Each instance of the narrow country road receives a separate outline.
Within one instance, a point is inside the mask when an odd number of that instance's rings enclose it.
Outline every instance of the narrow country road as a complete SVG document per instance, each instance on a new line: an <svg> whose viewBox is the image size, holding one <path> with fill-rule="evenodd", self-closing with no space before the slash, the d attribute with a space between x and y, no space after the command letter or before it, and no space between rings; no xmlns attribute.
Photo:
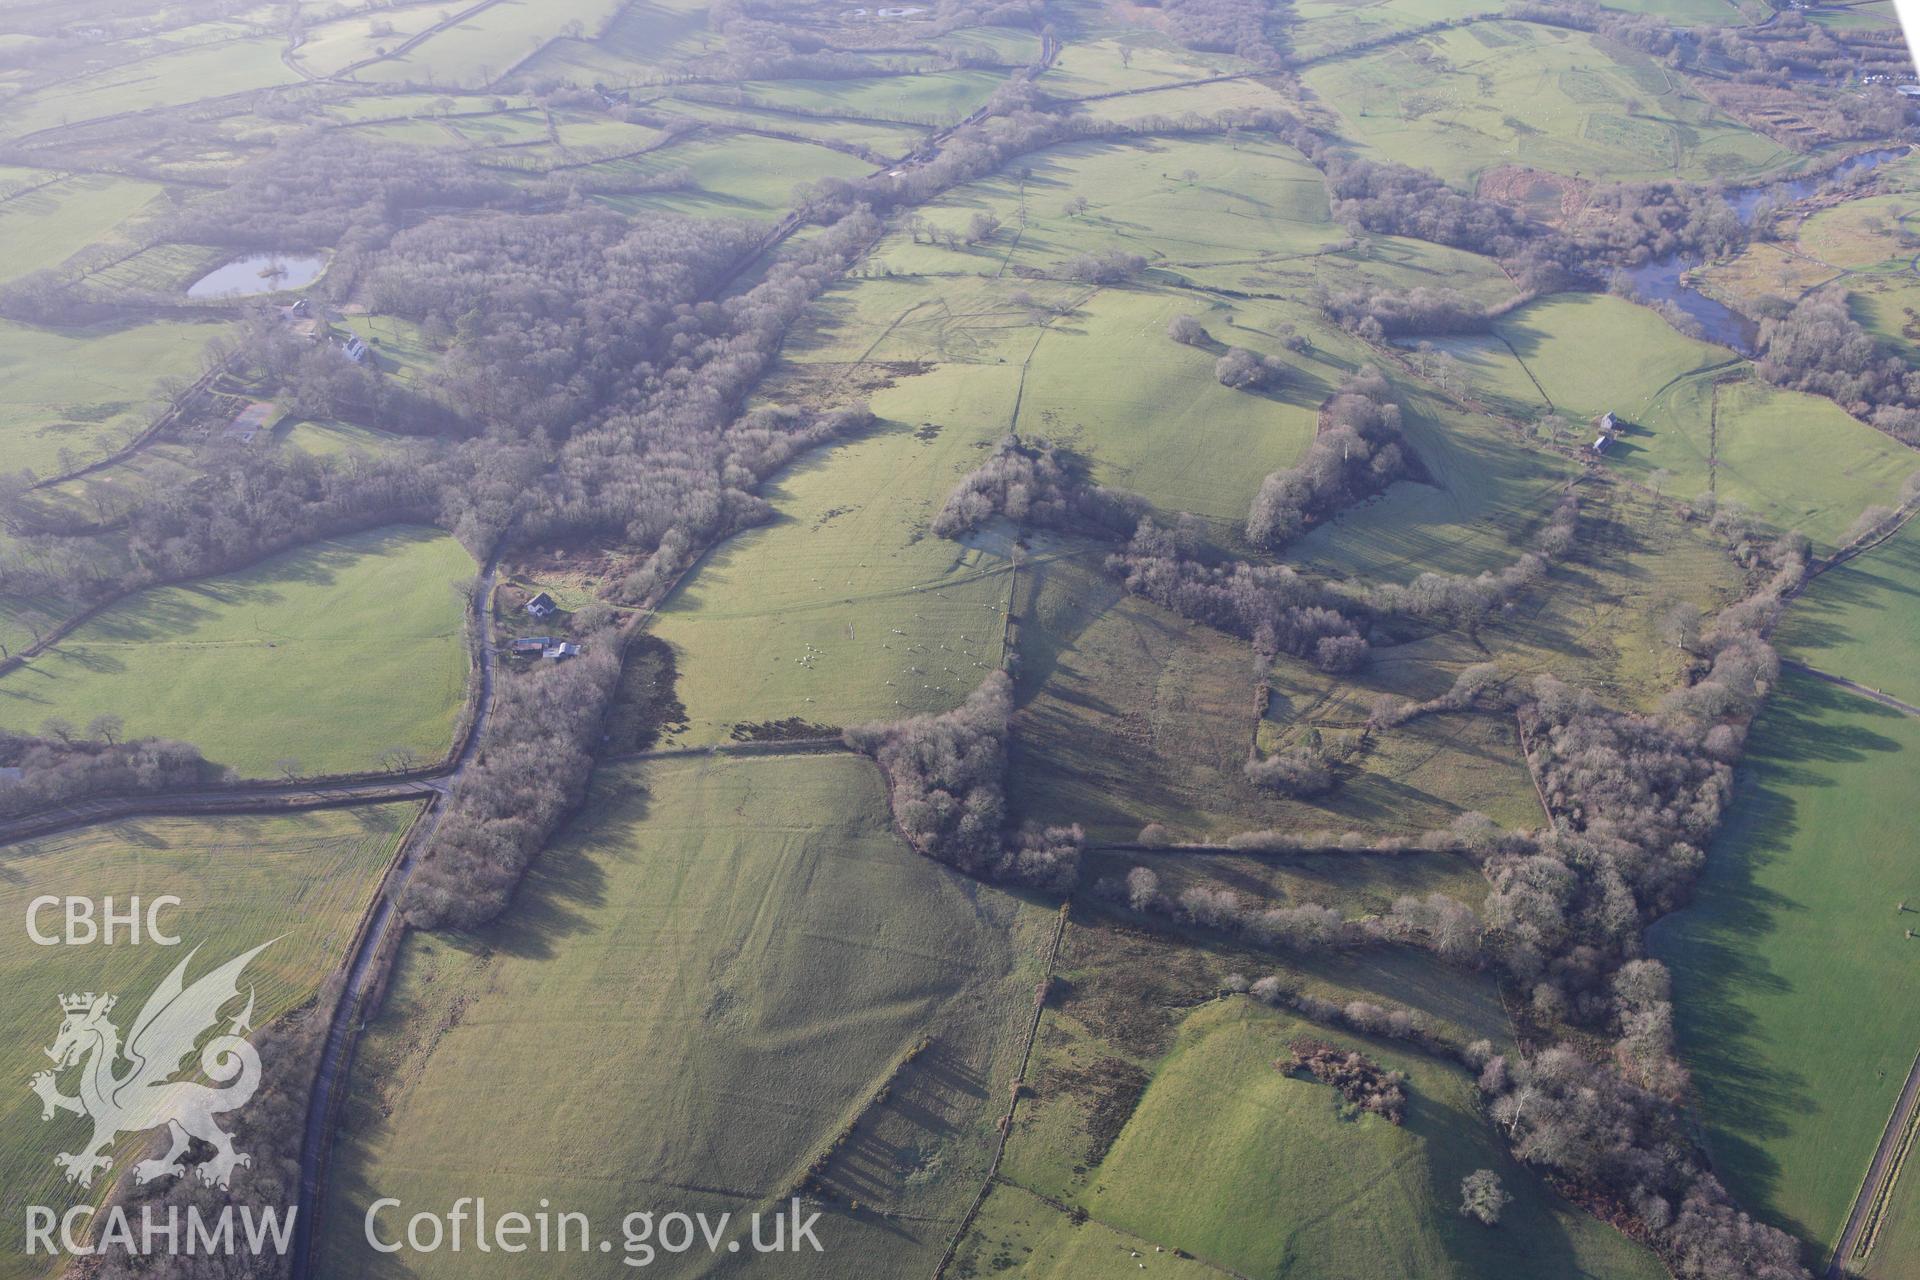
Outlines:
<svg viewBox="0 0 1920 1280"><path fill-rule="evenodd" d="M302 1137L292 1273L295 1280L311 1274L314 1260L314 1230L324 1185L337 1105L350 1068L364 1004L375 976L375 962L397 922L398 909L420 850L430 844L446 812L448 798L476 754L493 698L496 659L490 635L484 632L477 649L480 678L471 728L449 763L444 777L433 784L434 795L429 811L408 836L347 961L342 989L333 1011L313 1083ZM483 610L489 610L504 542L494 550L483 572L478 596Z"/></svg>
<svg viewBox="0 0 1920 1280"><path fill-rule="evenodd" d="M1792 659L1781 659L1782 669L1808 676L1849 690L1907 715L1920 717L1920 708L1878 690L1860 684L1852 680L1827 672Z"/></svg>
<svg viewBox="0 0 1920 1280"><path fill-rule="evenodd" d="M1920 1104L1920 1056L1917 1056L1908 1076L1855 1203L1835 1247L1826 1274L1827 1280L1840 1280L1849 1275L1848 1265L1866 1227L1873 1206L1878 1198Z"/></svg>

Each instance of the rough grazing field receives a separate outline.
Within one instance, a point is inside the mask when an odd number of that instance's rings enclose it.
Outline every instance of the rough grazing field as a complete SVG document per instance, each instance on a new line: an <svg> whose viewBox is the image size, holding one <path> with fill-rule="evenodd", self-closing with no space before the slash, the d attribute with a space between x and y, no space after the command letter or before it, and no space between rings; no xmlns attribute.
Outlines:
<svg viewBox="0 0 1920 1280"><path fill-rule="evenodd" d="M1911 980L1916 944L1903 935L1913 916L1895 913L1900 901L1920 902L1920 868L1913 862L1907 801L1920 742L1920 721L1810 678L1789 675L1755 726L1731 818L1709 851L1706 875L1693 905L1655 928L1655 952L1674 969L1681 1045L1693 1074L1717 1167L1742 1200L1813 1241L1831 1241L1841 1226L1920 1041L1920 1003L1887 997Z"/></svg>
<svg viewBox="0 0 1920 1280"><path fill-rule="evenodd" d="M120 995L115 1021L125 1033L152 988L197 945L188 980L263 942L279 939L249 966L246 980L257 991L256 1027L306 1002L341 959L368 901L417 805L383 805L272 817L140 820L107 825L0 849L0 908L9 924L0 954L0 1026L5 1028L4 1068L7 1079L20 1082L49 1064L39 1050L52 1043L61 1016L55 997L71 991L96 990ZM74 1195L53 1163L54 1152L74 1149L86 1133L81 1121L67 1115L42 1123L39 1101L23 1087L8 1092L0 1111L0 1276L23 1277L45 1272L22 1255L21 1227L25 1204L68 1205ZM28 901L43 894L145 899L175 894L184 905L160 918L183 942L179 948L116 945L110 949L32 945L24 929ZM59 931L55 910L42 916L42 930ZM128 1158L139 1139L129 1138L121 1159Z"/></svg>
<svg viewBox="0 0 1920 1280"><path fill-rule="evenodd" d="M1173 1023L1165 1043L1152 1048L1103 1018L1099 996L1080 1002L1081 979L1075 970L1074 1002L1090 1020L1049 1012L1034 1101L1015 1130L1005 1167L1008 1183L1087 1213L1090 1226L1182 1251L1234 1274L1297 1278L1594 1276L1611 1280L1663 1274L1650 1257L1559 1199L1506 1155L1473 1107L1470 1083L1458 1068L1352 1035L1333 1034L1234 996L1206 1004ZM1353 1047L1409 1077L1410 1107L1404 1128L1374 1117L1342 1118L1333 1091L1273 1067L1291 1039L1302 1034ZM1495 1168L1515 1199L1497 1234L1470 1224L1453 1211L1459 1178L1477 1167ZM1008 1246L1014 1224L988 1215L962 1251L986 1258ZM1059 1234L1069 1221L1057 1212L1047 1229ZM1163 1257L1147 1248L1157 1269Z"/></svg>
<svg viewBox="0 0 1920 1280"><path fill-rule="evenodd" d="M26 666L0 680L0 727L31 731L51 716L83 725L104 711L121 715L130 735L180 738L197 744L210 760L256 776L278 773L277 761L292 758L308 774L373 769L388 748L405 747L423 761L445 752L464 693L468 667L460 598L448 584L472 576L474 563L455 540L433 530L393 528L331 540L277 556L243 572L143 591L111 607Z"/></svg>
<svg viewBox="0 0 1920 1280"><path fill-rule="evenodd" d="M358 1058L350 1139L336 1157L327 1271L368 1275L525 1275L497 1256L416 1256L405 1266L368 1254L360 1230L362 1207L376 1193L424 1201L468 1193L529 1207L542 1195L610 1224L635 1206L743 1213L779 1199L885 1084L893 1087L824 1174L842 1197L817 1230L827 1252L787 1258L795 1275L903 1275L930 1272L954 1220L978 1187L1024 1030L1050 914L912 854L892 835L877 772L851 755L745 760L719 758L603 768L586 811L537 864L505 917L476 936L416 935L402 954L393 992ZM713 1264L694 1254L656 1264L669 1275L750 1273L724 1254ZM604 1258L555 1254L542 1261L546 1276L605 1275ZM923 1036L929 1046L901 1069ZM847 1195L868 1207L847 1214Z"/></svg>

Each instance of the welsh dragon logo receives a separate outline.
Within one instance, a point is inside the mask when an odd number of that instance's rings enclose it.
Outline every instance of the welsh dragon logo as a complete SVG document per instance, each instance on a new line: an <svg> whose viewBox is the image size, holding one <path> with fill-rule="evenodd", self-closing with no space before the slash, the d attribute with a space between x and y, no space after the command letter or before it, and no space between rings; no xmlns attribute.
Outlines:
<svg viewBox="0 0 1920 1280"><path fill-rule="evenodd" d="M239 995L238 980L245 966L272 942L242 954L188 986L183 982L191 952L151 994L131 1026L124 1045L109 1015L117 1002L113 995L75 994L59 998L64 1017L54 1044L45 1051L57 1066L33 1075L29 1085L43 1102L43 1122L62 1110L93 1119L93 1136L78 1152L54 1157L70 1181L89 1188L96 1174L112 1167L108 1150L120 1134L168 1128L172 1145L161 1158L137 1161L132 1171L139 1184L186 1172L181 1157L194 1137L212 1146L216 1153L195 1170L204 1184L226 1188L236 1167L251 1165L251 1156L235 1150L231 1136L215 1122L215 1115L245 1106L258 1088L262 1070L257 1052L242 1036L250 1027L255 999L249 987L246 1007L232 1019L227 1031L208 1040L199 1050L199 1071L226 1087L216 1088L191 1080L173 1081L202 1035L220 1022L220 1010ZM61 1094L55 1076L79 1064L79 1095Z"/></svg>

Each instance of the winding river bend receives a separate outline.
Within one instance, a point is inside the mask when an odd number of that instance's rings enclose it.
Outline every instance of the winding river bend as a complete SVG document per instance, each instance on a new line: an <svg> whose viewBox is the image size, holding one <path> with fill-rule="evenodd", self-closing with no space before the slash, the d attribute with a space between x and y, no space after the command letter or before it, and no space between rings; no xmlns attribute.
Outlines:
<svg viewBox="0 0 1920 1280"><path fill-rule="evenodd" d="M1647 303L1669 302L1698 323L1705 338L1749 356L1756 354L1758 324L1754 320L1683 282L1685 273L1703 261L1696 255L1678 254L1625 271L1638 297ZM1852 156L1822 173L1728 192L1727 200L1744 225L1748 225L1763 202L1782 204L1815 194L1826 182L1869 170L1907 153L1904 147L1868 151Z"/></svg>

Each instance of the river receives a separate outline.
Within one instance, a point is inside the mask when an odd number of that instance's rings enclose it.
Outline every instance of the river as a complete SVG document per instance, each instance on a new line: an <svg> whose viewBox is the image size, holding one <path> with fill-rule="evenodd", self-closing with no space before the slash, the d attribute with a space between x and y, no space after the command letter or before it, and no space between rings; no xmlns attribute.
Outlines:
<svg viewBox="0 0 1920 1280"><path fill-rule="evenodd" d="M1700 325L1704 337L1749 356L1755 355L1758 325L1754 320L1682 282L1683 275L1702 261L1696 256L1680 254L1625 271L1638 297L1647 303L1670 302ZM1763 201L1782 204L1816 194L1827 181L1870 170L1907 152L1901 147L1862 152L1821 173L1729 192L1727 200L1745 226L1749 224Z"/></svg>

